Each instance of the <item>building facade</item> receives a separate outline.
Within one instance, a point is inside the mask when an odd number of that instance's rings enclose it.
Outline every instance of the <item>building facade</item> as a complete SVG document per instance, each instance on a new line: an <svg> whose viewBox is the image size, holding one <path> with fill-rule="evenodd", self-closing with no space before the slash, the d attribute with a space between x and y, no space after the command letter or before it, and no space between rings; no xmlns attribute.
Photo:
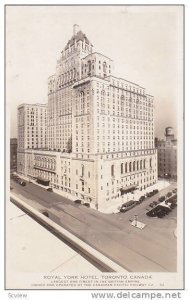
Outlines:
<svg viewBox="0 0 189 300"><path fill-rule="evenodd" d="M11 138L10 141L10 170L12 171L16 171L17 167L17 138Z"/></svg>
<svg viewBox="0 0 189 300"><path fill-rule="evenodd" d="M177 178L177 141L174 137L173 128L168 126L165 130L165 140L162 140L156 139L155 147L156 145L158 156L158 176L160 177L171 178L176 180Z"/></svg>
<svg viewBox="0 0 189 300"><path fill-rule="evenodd" d="M35 150L30 147L25 151L26 155L25 165L28 173L34 178L41 177L50 180L51 186L58 190L90 203L98 209L119 201L123 195L128 193L132 188L142 190L157 182L157 156L154 144L154 97L145 93L145 89L139 85L112 75L113 61L104 55L93 51L93 46L77 25L74 25L73 35L62 52L60 58L57 62L56 73L49 78L48 83L47 134L47 150Z"/></svg>
<svg viewBox="0 0 189 300"><path fill-rule="evenodd" d="M25 161L26 157L26 149L46 149L47 147L47 104L22 104L18 106L17 115L18 128L17 129L18 134L17 169L19 173L26 174L25 166L26 167Z"/></svg>

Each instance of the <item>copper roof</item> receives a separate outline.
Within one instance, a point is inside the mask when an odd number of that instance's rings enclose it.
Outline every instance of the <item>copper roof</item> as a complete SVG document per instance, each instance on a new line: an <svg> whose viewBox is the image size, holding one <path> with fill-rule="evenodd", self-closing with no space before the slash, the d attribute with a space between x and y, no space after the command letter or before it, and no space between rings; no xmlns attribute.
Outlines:
<svg viewBox="0 0 189 300"><path fill-rule="evenodd" d="M88 44L90 43L88 39L84 33L80 30L80 32L79 30L75 36L72 36L72 37L68 42L65 48L66 51L69 47L70 46L68 45L73 46L76 40L77 43L80 39L82 41L86 40L84 41Z"/></svg>

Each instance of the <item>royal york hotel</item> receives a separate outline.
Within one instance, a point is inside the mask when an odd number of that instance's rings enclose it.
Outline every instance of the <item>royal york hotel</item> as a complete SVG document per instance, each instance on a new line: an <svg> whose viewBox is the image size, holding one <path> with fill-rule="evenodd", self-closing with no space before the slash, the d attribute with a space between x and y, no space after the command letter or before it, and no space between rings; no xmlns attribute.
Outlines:
<svg viewBox="0 0 189 300"><path fill-rule="evenodd" d="M78 25L74 25L72 36L63 50L57 62L55 73L48 80L48 104L22 104L18 106L18 145L17 170L21 175L46 187L51 187L55 191L72 200L80 199L84 203L89 203L91 207L106 212L110 206L118 205L124 201L130 200L136 192L144 190L157 182L157 153L154 143L154 98L146 93L145 89L139 85L124 79L115 77L113 73L113 63L112 59L98 52L93 52L93 46L85 34L80 30Z"/></svg>

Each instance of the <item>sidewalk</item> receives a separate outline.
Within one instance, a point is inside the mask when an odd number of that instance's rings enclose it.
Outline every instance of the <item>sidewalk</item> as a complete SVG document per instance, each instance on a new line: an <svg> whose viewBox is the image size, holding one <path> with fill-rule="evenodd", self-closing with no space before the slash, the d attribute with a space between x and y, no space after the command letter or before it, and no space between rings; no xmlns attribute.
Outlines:
<svg viewBox="0 0 189 300"><path fill-rule="evenodd" d="M154 189L158 189L160 191L165 188L169 186L170 184L168 181L158 180L157 183L149 187L142 191L138 191L137 189L134 193L129 193L123 197L119 197L118 199L110 201L108 201L107 206L105 205L100 208L100 211L104 213L110 214L113 213L117 213L119 212L119 208L122 204L127 202L131 200L137 201L140 197L154 190Z"/></svg>

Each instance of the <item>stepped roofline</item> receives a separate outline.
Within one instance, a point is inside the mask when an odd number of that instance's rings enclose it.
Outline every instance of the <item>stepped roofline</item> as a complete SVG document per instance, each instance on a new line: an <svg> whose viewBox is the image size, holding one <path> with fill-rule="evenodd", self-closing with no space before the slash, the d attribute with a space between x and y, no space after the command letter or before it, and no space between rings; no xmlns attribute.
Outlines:
<svg viewBox="0 0 189 300"><path fill-rule="evenodd" d="M92 45L93 46L90 42L85 34L80 30L78 25L76 23L73 27L73 34L72 38L68 41L65 48L63 49L66 50L69 48L70 45L70 47L74 45L75 43L76 42L81 41L79 40L84 41L85 39L85 43L89 45Z"/></svg>

